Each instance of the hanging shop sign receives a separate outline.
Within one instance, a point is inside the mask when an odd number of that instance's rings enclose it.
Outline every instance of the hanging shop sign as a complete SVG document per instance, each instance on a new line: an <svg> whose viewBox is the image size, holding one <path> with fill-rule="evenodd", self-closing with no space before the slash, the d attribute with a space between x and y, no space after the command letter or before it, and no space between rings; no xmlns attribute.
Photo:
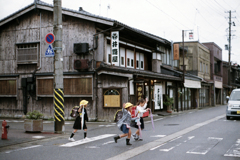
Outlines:
<svg viewBox="0 0 240 160"><path fill-rule="evenodd" d="M155 83L154 86L154 96L155 108L153 109L158 110L163 109L163 105L162 92L162 84L160 83Z"/></svg>
<svg viewBox="0 0 240 160"><path fill-rule="evenodd" d="M173 45L174 49L174 60L179 60L179 44L175 44Z"/></svg>

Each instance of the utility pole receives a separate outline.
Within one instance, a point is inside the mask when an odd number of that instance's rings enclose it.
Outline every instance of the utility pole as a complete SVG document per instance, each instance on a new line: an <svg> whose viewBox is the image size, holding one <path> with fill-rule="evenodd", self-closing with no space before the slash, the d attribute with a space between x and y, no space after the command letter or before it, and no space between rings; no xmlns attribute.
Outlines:
<svg viewBox="0 0 240 160"><path fill-rule="evenodd" d="M64 125L64 105L63 76L63 64L62 45L62 4L61 0L54 0L53 19L53 33L55 36L55 40L53 44L53 48L55 53L54 60L54 76L53 74L54 80L54 85L53 83L54 91L54 103L53 101L54 109L54 120L55 118L54 125L54 129L55 133L61 133L65 130Z"/></svg>
<svg viewBox="0 0 240 160"><path fill-rule="evenodd" d="M229 15L229 32L228 39L229 45L228 49L229 53L229 62L228 60L229 64L228 81L228 85L230 86L231 82L230 84L231 78L231 35L232 37L231 32L231 24L232 26L231 18L235 18L236 17L231 17L231 15L232 11L230 11L232 10L228 11ZM234 10L233 12L235 12Z"/></svg>
<svg viewBox="0 0 240 160"><path fill-rule="evenodd" d="M184 58L185 60L184 51L184 30L182 30L182 34L183 48L183 83L185 83L185 71Z"/></svg>
<svg viewBox="0 0 240 160"><path fill-rule="evenodd" d="M230 83L231 77L230 79L231 73L231 9L229 12L229 51L228 49L229 53L229 70L228 74L229 72L228 77L228 84L230 87Z"/></svg>

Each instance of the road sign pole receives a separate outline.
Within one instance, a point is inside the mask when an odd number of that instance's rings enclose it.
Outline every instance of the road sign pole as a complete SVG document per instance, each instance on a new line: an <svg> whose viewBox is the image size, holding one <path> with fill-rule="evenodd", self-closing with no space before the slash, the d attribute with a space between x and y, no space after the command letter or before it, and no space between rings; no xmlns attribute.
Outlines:
<svg viewBox="0 0 240 160"><path fill-rule="evenodd" d="M54 129L55 133L61 133L65 130L64 125L64 105L63 76L63 68L62 41L62 7L61 0L54 0L53 20L54 20L53 28L53 32L55 36L55 40L53 44L54 52L55 50L54 63L54 85L53 83L54 89L54 100L53 104L54 108L54 120L55 118Z"/></svg>

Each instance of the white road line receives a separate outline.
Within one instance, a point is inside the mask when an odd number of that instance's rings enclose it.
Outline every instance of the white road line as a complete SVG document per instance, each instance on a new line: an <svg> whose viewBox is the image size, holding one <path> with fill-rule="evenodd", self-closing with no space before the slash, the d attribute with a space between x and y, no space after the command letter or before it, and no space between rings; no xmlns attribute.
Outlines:
<svg viewBox="0 0 240 160"><path fill-rule="evenodd" d="M167 135L156 135L152 136L149 137L159 137L157 138L161 137L159 138L164 137Z"/></svg>
<svg viewBox="0 0 240 160"><path fill-rule="evenodd" d="M21 148L15 150L11 150L4 152L7 153L11 153L12 152L24 150L34 148L42 146L43 145L36 145L34 146L33 146Z"/></svg>
<svg viewBox="0 0 240 160"><path fill-rule="evenodd" d="M163 119L165 118L161 118L153 120L154 121L158 121ZM143 123L148 124L146 123L151 123L151 121L146 121Z"/></svg>
<svg viewBox="0 0 240 160"><path fill-rule="evenodd" d="M102 145L111 144L109 143L114 143L114 141L110 141L102 144Z"/></svg>
<svg viewBox="0 0 240 160"><path fill-rule="evenodd" d="M154 121L158 121L163 119L165 118L161 118L153 120Z"/></svg>
<svg viewBox="0 0 240 160"><path fill-rule="evenodd" d="M177 137L181 136L199 128L203 126L204 125L206 125L215 121L226 116L224 113L223 115L219 116L216 117L206 121L203 123L199 123L202 125L197 124L182 130L167 136L154 141L148 143L135 148L128 151L127 151L115 156L108 159L106 160L114 160L125 159L129 159L153 148L160 145L165 143Z"/></svg>
<svg viewBox="0 0 240 160"><path fill-rule="evenodd" d="M110 137L117 135L115 134L105 134L103 135L102 135L90 138L80 140L73 142L67 143L63 145L60 146L62 147L71 147L87 143L92 142L98 140L99 140Z"/></svg>
<svg viewBox="0 0 240 160"><path fill-rule="evenodd" d="M182 143L180 143L168 149L161 149L158 151L161 151L168 152L176 147L180 146Z"/></svg>
<svg viewBox="0 0 240 160"><path fill-rule="evenodd" d="M202 145L197 146L194 148L186 152L186 153L193 154L198 154L205 155L207 153L223 139L224 138L209 137L207 140L207 142L202 144Z"/></svg>
<svg viewBox="0 0 240 160"><path fill-rule="evenodd" d="M176 140L182 137L183 136L178 136L180 137L175 138L168 142L176 141L174 140Z"/></svg>
<svg viewBox="0 0 240 160"><path fill-rule="evenodd" d="M194 138L196 136L192 136L187 138L189 139L187 140L190 140Z"/></svg>
<svg viewBox="0 0 240 160"><path fill-rule="evenodd" d="M164 144L162 144L153 148L152 148L149 150L154 150L166 144L165 142Z"/></svg>
<svg viewBox="0 0 240 160"><path fill-rule="evenodd" d="M224 155L224 156L231 157L240 157L240 139L238 139L235 144L231 146L231 147Z"/></svg>

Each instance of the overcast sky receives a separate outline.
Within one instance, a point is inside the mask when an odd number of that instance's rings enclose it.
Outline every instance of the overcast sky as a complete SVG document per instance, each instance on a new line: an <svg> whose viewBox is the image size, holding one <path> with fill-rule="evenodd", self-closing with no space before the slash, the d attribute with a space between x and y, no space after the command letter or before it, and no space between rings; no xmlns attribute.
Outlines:
<svg viewBox="0 0 240 160"><path fill-rule="evenodd" d="M232 42L231 61L236 62L240 65L240 0L62 0L62 6L66 8L77 10L80 6L85 10L91 13L114 19L132 27L151 33L164 38L170 41L177 42L182 41L182 30L193 30L195 41L199 40L201 43L208 42L215 42L222 50L222 57L224 61L228 61L228 51L225 50L225 44L228 44L228 39L229 15L228 11L232 10L232 20L235 24L235 26L232 25L232 35L233 33ZM32 3L35 0L0 0L0 19L1 19ZM52 5L54 0L41 0ZM188 36L188 31L186 31L185 41L189 41Z"/></svg>

